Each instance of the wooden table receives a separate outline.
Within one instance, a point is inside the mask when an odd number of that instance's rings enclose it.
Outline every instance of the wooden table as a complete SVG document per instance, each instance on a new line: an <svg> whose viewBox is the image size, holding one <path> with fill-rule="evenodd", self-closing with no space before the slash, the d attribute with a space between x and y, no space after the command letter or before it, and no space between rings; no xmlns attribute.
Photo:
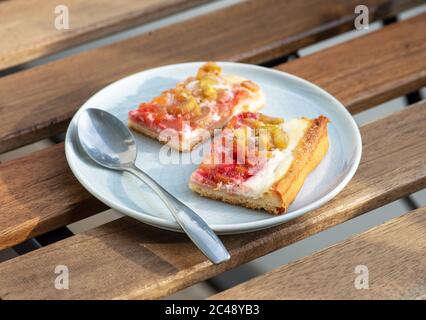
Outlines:
<svg viewBox="0 0 426 320"><path fill-rule="evenodd" d="M117 6L115 1L62 0L70 9L71 29L58 31L53 28L55 1L0 1L0 14L8 13L0 20L0 48L0 69L4 70L0 79L0 152L5 152L64 132L70 119L81 104L102 87L129 74L160 65L195 60L227 60L261 64L302 77L319 85L335 96L354 114L400 96L409 95L411 102L415 92L426 85L426 13L400 22L388 23L381 29L301 58L293 59L299 49L353 28L354 8L358 1L346 0L313 0L297 1L257 0L238 3L121 41L33 67L21 68L21 64L112 33L140 25L166 15L206 2L198 0L124 1L125 5ZM0 299L129 299L162 297L334 226L424 188L426 184L426 101L421 101L403 110L361 127L364 146L361 164L352 181L337 197L319 209L275 228L241 235L221 237L232 254L232 260L218 266L213 265L182 235L154 228L125 217L88 231L58 241L0 264ZM347 241L235 287L211 298L425 298L426 275L425 211L424 207ZM9 248L105 210L106 206L87 193L72 175L65 160L64 145L60 143L0 164L0 249ZM367 0L362 3L369 7L370 22L378 20L393 21L396 14L425 2L410 0ZM366 264L373 275L369 290L355 290L353 283L353 267L358 264ZM53 284L56 265L66 265L70 271L71 290L56 290Z"/></svg>

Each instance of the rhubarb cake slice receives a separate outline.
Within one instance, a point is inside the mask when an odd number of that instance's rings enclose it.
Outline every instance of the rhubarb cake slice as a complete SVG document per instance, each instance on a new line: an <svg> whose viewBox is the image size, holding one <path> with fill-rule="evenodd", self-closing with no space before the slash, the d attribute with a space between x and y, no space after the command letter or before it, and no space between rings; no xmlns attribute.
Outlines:
<svg viewBox="0 0 426 320"><path fill-rule="evenodd" d="M189 151L197 144L209 138L215 129L222 129L234 114L244 111L256 111L264 105L265 101L264 94L258 85L251 81L235 75L223 74L221 69L215 62L208 62L201 66L195 76L191 76L177 84L175 88L166 90L149 102L141 103L137 110L130 111L128 122L129 127L141 133L165 143L181 151Z"/></svg>
<svg viewBox="0 0 426 320"><path fill-rule="evenodd" d="M224 129L221 137L213 142L211 151L198 168L191 176L189 184L190 189L202 196L255 209L263 209L272 214L280 214L285 212L296 197L309 173L319 164L326 154L329 146L327 127L328 119L323 115L315 119L299 118L286 121L280 118L273 118L260 113L243 112L233 117Z"/></svg>

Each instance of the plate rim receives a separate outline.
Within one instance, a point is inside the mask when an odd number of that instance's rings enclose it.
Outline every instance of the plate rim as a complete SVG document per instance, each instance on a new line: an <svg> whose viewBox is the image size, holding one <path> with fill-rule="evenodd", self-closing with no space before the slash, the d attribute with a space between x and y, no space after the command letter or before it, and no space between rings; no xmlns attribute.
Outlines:
<svg viewBox="0 0 426 320"><path fill-rule="evenodd" d="M272 216L268 219L229 224L208 224L217 234L237 234L255 231L273 227L282 224L318 208L328 202L344 189L353 177L359 165L362 154L362 138L358 127L353 117L340 101L318 85L286 72L255 65L235 62L217 61L218 64L224 66L244 68L270 73L280 77L286 77L300 83L331 101L340 108L341 114L349 125L355 140L355 153L353 157L354 160L345 176L334 188L317 200L307 205L292 212ZM140 74L150 72L158 72L164 69L178 67L196 67L205 61L189 62L165 65L140 71L129 75L111 83L99 90L89 98L81 105L72 118L66 132L65 143L65 153L67 162L73 174L84 188L93 196L111 208L149 225L171 231L182 232L182 230L176 221L169 220L158 217L142 212L135 213L131 210L121 205L114 202L110 201L101 194L92 189L78 173L78 170L71 158L71 127L76 122L79 115L83 108L87 104L99 94L120 82L125 81Z"/></svg>

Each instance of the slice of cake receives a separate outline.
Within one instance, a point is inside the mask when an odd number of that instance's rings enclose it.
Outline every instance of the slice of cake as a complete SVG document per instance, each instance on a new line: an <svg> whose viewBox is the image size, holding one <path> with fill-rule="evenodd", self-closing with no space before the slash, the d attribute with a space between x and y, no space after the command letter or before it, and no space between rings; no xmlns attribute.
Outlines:
<svg viewBox="0 0 426 320"><path fill-rule="evenodd" d="M327 127L328 119L323 116L313 119L302 118L285 121L280 118L273 118L260 113L243 112L232 119L224 130L222 136L214 141L210 155L205 158L197 170L192 174L189 184L190 189L203 196L214 199L255 209L263 209L272 214L280 214L285 212L296 197L309 173L319 164L326 154L329 146Z"/></svg>
<svg viewBox="0 0 426 320"><path fill-rule="evenodd" d="M129 127L141 133L156 139L182 151L189 151L197 144L209 138L215 129L222 129L233 116L242 111L255 111L263 107L265 100L262 90L253 82L235 75L229 75L223 74L221 69L216 63L208 62L201 66L196 74L178 83L175 88L164 91L149 102L142 103L137 110L130 111L128 123Z"/></svg>

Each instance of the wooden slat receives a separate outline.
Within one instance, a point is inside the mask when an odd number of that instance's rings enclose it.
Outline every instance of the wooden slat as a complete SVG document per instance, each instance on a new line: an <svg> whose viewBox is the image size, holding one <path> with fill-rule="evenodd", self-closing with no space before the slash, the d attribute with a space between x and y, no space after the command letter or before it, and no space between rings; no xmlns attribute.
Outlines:
<svg viewBox="0 0 426 320"><path fill-rule="evenodd" d="M209 298L211 299L358 299L426 299L426 207L395 219L346 241L258 277ZM356 289L355 282L359 284L360 277L356 282L361 273L355 273L356 266L364 266L368 268L361 271L363 276L368 276L368 289Z"/></svg>
<svg viewBox="0 0 426 320"><path fill-rule="evenodd" d="M279 68L296 74L303 75L319 84L325 89L336 94L349 108L361 104L370 105L380 97L387 98L398 92L401 84L411 88L423 85L418 79L424 79L426 58L425 51L411 51L411 48L421 46L416 31L423 22L423 19L416 18L376 32L348 43L334 47L324 52L319 52L311 56L302 58ZM103 206L82 189L78 182L73 178L64 159L63 144L57 147L48 149L14 162L0 166L0 176L4 177L0 182L0 190L5 190L0 201L0 248L13 245L28 237L47 231L46 224L50 228L59 227L95 213ZM384 60L377 59L376 53L389 43L393 44L398 40L401 46L392 46L393 50L387 49L394 55L388 54ZM359 72L363 75L370 70L375 70L357 82L357 90L353 90L353 78L346 73L347 68L351 68L355 78ZM396 73L395 60L399 58L400 63L413 73ZM42 181L36 174L27 175L32 169L33 163L37 163L38 174L44 176ZM50 204L32 195L49 194ZM321 70L323 65L333 65L333 72L328 74ZM312 77L315 73L307 74L312 69L324 74L319 78ZM376 41L383 33L387 42ZM395 40L387 35L389 28L395 36ZM27 192L26 185L31 185L32 192ZM355 67L358 63L367 70ZM42 203L46 206L44 210L39 209ZM67 195L67 201L62 201L63 195ZM365 61L372 61L370 66L366 65ZM336 79L335 81L327 81L328 77ZM347 60L354 62L348 66ZM368 55L363 52L368 48ZM12 211L14 218L10 219ZM362 60L355 59L362 56ZM390 75L383 78L383 74ZM342 78L341 74L348 75ZM16 180L16 176L22 177ZM401 38L405 32L406 36Z"/></svg>
<svg viewBox="0 0 426 320"><path fill-rule="evenodd" d="M318 209L278 227L253 233L222 237L232 256L232 260L215 267L188 241L184 235L153 228L126 217L81 234L69 238L12 260L0 264L0 299L33 298L157 298L217 274L347 220L426 186L426 162L424 156L426 152L426 100L401 112L365 126L361 129L364 145L362 162L352 181L335 199ZM68 266L70 274L70 289L59 291L51 284L56 275L52 272L57 264Z"/></svg>
<svg viewBox="0 0 426 320"><path fill-rule="evenodd" d="M354 7L359 3L355 0L313 0L301 1L258 0L246 2L174 25L170 26L124 41L57 61L35 68L0 78L0 152L12 149L24 144L64 131L71 117L80 105L97 91L106 85L129 74L155 66L193 60L227 60L253 62L258 63L290 53L302 47L329 36L352 28ZM389 0L369 0L362 3L369 6L372 19L386 17L420 2L416 0L395 1ZM419 22L417 35L425 26ZM403 38L412 36L408 33Z"/></svg>
<svg viewBox="0 0 426 320"><path fill-rule="evenodd" d="M302 61L297 60L281 65L279 69L296 75L313 82L326 89L335 96L353 113L358 112L392 99L414 91L426 85L426 31L426 13L413 19L400 23L388 26L378 32L374 32L360 39L355 39L344 44L327 49L305 57Z"/></svg>
<svg viewBox="0 0 426 320"><path fill-rule="evenodd" d="M0 28L0 70L20 64L106 35L151 21L155 19L184 9L206 1L200 0L127 0L116 1L98 0L65 0L59 2L55 0L15 0L0 2L0 11L1 15ZM59 5L67 6L69 14L69 30L57 30L54 23L57 16L54 9Z"/></svg>
<svg viewBox="0 0 426 320"><path fill-rule="evenodd" d="M29 156L0 165L0 223L1 227L0 238L0 250L6 247L10 247L23 241L32 236L41 234L67 224L71 221L77 221L88 216L87 212L99 212L108 208L88 194L82 186L77 183L66 164L64 149L62 144L49 148L48 152L42 151L36 152ZM73 185L72 189L63 187L67 185ZM59 212L66 212L66 215L56 214Z"/></svg>

